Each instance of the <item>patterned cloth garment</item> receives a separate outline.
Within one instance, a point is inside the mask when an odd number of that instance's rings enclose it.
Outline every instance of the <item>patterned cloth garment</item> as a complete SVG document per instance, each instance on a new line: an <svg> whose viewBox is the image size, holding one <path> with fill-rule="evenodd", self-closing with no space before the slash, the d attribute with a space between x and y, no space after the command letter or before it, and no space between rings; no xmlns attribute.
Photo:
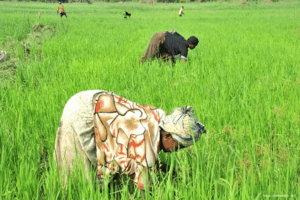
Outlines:
<svg viewBox="0 0 300 200"><path fill-rule="evenodd" d="M159 123L166 115L165 111L153 107L141 105L128 100L110 92L101 92L94 96L93 100L94 104L94 128L96 144L97 162L97 175L100 182L102 184L104 176L109 177L117 173L122 173L130 175L134 175L133 183L143 190L144 188L143 173L146 173L146 168L150 169L155 166L159 151L160 133Z"/></svg>
<svg viewBox="0 0 300 200"><path fill-rule="evenodd" d="M147 168L151 170L156 163L158 158L160 139L160 130L163 129L171 134L174 140L184 146L188 146L199 139L200 134L205 131L204 127L198 120L194 118L194 112L191 106L184 106L180 108L175 108L172 114L168 116L165 111L154 107L141 105L121 97L111 92L100 90L90 90L80 92L71 97L66 104L63 110L56 136L55 145L54 158L57 162L62 172L62 177L66 185L67 175L71 172L83 162L86 179L89 180L90 164L97 166L97 174L100 184L102 184L104 177L110 177L117 173L122 173L134 176L133 183L143 190L145 190L143 178Z"/></svg>
<svg viewBox="0 0 300 200"><path fill-rule="evenodd" d="M89 90L80 92L72 96L67 102L63 110L58 129L57 130L55 144L55 149L53 155L56 161L61 172L60 176L66 185L67 176L83 163L84 163L84 172L87 180L89 180L90 165L97 165L96 151L96 147L94 135L94 123L93 119L94 111L92 99L95 94L101 92L101 90Z"/></svg>
<svg viewBox="0 0 300 200"><path fill-rule="evenodd" d="M195 142L199 140L202 133L205 133L205 129L203 124L197 119L194 116L194 111L192 107L187 105L179 108L174 108L173 112L162 119L159 125L161 128L167 132L171 133L173 139L180 144L180 145L185 147L193 145L194 143Z"/></svg>

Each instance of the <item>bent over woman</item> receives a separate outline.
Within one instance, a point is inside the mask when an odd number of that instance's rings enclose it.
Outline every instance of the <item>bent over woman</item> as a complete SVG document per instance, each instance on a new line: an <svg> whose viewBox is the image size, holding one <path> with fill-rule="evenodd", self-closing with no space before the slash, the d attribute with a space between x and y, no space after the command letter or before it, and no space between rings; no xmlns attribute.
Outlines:
<svg viewBox="0 0 300 200"><path fill-rule="evenodd" d="M175 31L171 30L170 32L166 31L155 33L152 37L148 46L145 52L141 58L139 62L143 62L147 60L151 60L155 58L157 58L161 59L165 61L170 60L174 63L176 58L181 58L182 62L186 62L188 53L188 49L193 49L197 46L199 41L198 40L195 36L191 36L188 40L185 40L185 38Z"/></svg>
<svg viewBox="0 0 300 200"><path fill-rule="evenodd" d="M144 184L150 182L144 180L146 170L157 166L158 155L161 150L168 152L189 146L199 139L201 134L206 132L200 121L194 118L194 112L191 106L184 106L180 108L175 108L171 115L160 109L154 107L142 105L128 100L110 92L99 90L91 90L78 93L69 99L64 108L56 136L54 156L65 178L72 171L75 165L80 161L84 162L84 168L87 181L88 175L91 165L97 166L97 176L99 180L99 184L102 185L104 177L111 177L117 173L122 173L134 177L133 183L143 191L145 188Z"/></svg>

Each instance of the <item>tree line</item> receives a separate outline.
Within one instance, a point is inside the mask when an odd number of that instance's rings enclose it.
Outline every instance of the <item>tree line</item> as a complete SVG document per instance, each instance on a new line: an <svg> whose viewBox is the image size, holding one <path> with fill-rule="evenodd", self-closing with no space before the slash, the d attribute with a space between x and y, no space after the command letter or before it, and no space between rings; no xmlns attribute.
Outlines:
<svg viewBox="0 0 300 200"><path fill-rule="evenodd" d="M135 2L152 4L155 3L180 3L197 2L201 3L202 2L233 2L234 0L17 0L15 1L26 2L36 2L55 3L59 2L66 3L87 3L91 4L94 2ZM243 3L252 2L257 2L255 3L262 2L277 2L280 0L235 0L236 3L237 2L245 2ZM1 1L13 1L11 0L0 0Z"/></svg>

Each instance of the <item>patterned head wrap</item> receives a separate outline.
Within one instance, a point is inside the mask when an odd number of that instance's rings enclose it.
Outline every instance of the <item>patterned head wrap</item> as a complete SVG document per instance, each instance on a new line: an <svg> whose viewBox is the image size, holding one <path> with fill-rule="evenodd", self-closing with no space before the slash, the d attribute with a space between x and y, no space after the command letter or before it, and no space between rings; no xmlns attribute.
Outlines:
<svg viewBox="0 0 300 200"><path fill-rule="evenodd" d="M181 145L186 147L194 144L193 138L194 136L194 140L197 141L199 140L201 134L206 132L203 125L201 123L198 119L195 119L194 115L194 111L192 107L190 106L183 106L180 108L174 108L174 109L171 115L168 115L164 117L161 121L159 125L162 129L170 133L175 141L176 141Z"/></svg>

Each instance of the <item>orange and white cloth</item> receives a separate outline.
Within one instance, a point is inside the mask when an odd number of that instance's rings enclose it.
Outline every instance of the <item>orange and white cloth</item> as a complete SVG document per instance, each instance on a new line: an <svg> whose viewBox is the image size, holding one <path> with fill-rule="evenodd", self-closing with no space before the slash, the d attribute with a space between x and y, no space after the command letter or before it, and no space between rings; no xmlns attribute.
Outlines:
<svg viewBox="0 0 300 200"><path fill-rule="evenodd" d="M195 142L199 140L201 135L202 134L206 132L204 126L199 120L194 117L194 111L193 107L186 105L179 108L174 108L172 114L168 115L162 119L159 126L164 130L172 135L172 138L182 146L186 147L189 146L193 145L194 143Z"/></svg>
<svg viewBox="0 0 300 200"><path fill-rule="evenodd" d="M95 95L93 99L94 105L94 128L96 145L97 163L97 176L101 183L103 180L104 176L110 176L116 173L122 173L135 176L133 182L140 188L144 190L144 183L142 173L146 172L146 169L152 168L155 164L158 156L160 137L160 132L159 123L166 115L165 111L154 107L146 106L130 101L113 93L104 91Z"/></svg>

